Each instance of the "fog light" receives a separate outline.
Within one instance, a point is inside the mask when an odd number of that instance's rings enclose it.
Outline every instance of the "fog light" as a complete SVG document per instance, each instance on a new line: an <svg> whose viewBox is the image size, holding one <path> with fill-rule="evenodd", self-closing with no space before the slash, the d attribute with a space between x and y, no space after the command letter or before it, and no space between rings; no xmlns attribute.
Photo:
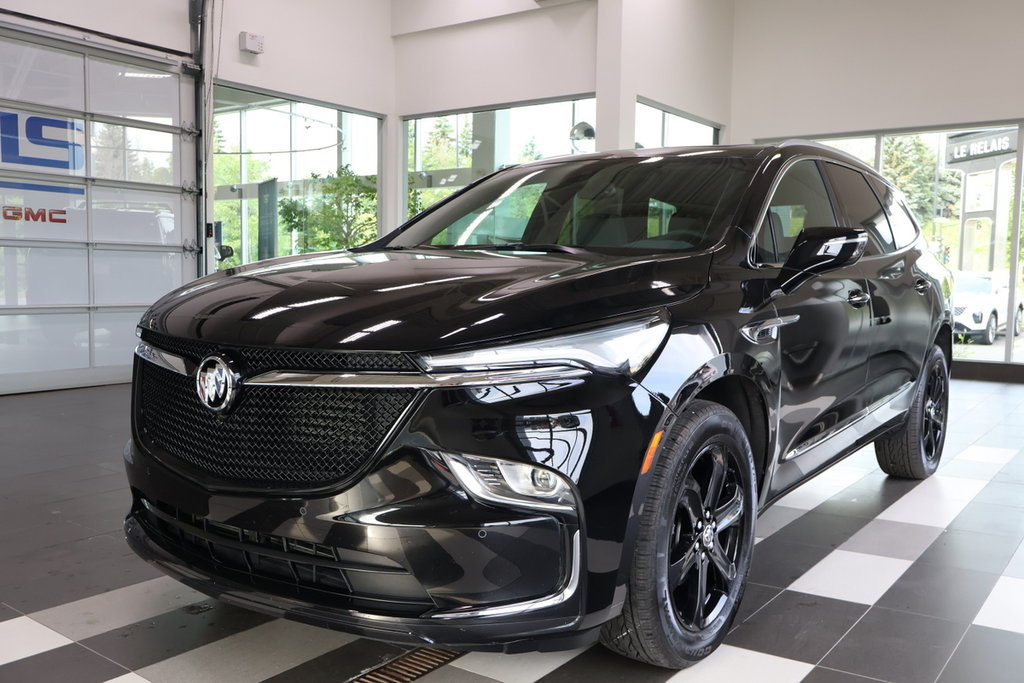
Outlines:
<svg viewBox="0 0 1024 683"><path fill-rule="evenodd" d="M556 472L533 464L460 454L440 453L443 459L464 490L475 498L485 502L549 510L574 511L576 506L571 484L562 476Z"/></svg>

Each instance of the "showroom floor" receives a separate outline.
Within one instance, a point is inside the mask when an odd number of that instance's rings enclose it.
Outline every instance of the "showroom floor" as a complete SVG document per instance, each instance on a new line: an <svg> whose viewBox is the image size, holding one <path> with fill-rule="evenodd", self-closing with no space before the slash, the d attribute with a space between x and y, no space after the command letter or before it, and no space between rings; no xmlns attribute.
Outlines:
<svg viewBox="0 0 1024 683"><path fill-rule="evenodd" d="M938 475L923 483L889 480L876 468L870 447L795 491L761 517L751 580L734 629L722 649L693 669L676 673L623 660L596 646L586 651L510 656L468 653L419 679L438 682L615 681L759 681L763 682L950 681L1021 681L1024 660L1024 386L954 380L947 458ZM119 456L128 432L127 385L1 397L0 548L0 681L159 682L342 681L408 654L411 650L288 622L217 603L159 574L129 552L118 530L129 501Z"/></svg>

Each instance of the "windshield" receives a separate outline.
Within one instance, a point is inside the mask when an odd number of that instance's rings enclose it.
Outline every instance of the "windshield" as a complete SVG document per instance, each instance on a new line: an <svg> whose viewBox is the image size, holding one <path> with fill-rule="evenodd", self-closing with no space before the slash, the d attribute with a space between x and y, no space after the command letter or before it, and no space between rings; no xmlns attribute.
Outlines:
<svg viewBox="0 0 1024 683"><path fill-rule="evenodd" d="M962 293L983 294L988 294L992 293L992 280L987 277L983 277L960 274L954 279L954 289L958 292Z"/></svg>
<svg viewBox="0 0 1024 683"><path fill-rule="evenodd" d="M753 171L753 160L714 156L660 157L567 161L549 165L535 165L510 169L464 191L386 240L386 247L472 248L571 251L578 249L612 252L700 251L718 242L731 218L740 195Z"/></svg>

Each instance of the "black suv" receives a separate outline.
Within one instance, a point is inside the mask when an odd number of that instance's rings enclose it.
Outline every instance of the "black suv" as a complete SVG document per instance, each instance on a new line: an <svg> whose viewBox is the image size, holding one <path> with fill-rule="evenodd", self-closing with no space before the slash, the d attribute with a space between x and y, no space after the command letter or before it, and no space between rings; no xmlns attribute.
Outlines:
<svg viewBox="0 0 1024 683"><path fill-rule="evenodd" d="M424 212L382 239L351 251L287 257L229 270L191 283L159 300L142 318L134 371L133 433L124 455L134 500L124 528L135 551L184 583L230 603L382 640L510 652L577 647L597 640L627 656L666 667L684 667L708 655L723 639L738 608L752 556L757 513L792 488L873 440L881 469L894 476L924 478L936 470L945 438L951 333L949 273L933 258L898 192L865 164L825 147L797 142L777 145L640 150L541 161L499 171Z"/></svg>

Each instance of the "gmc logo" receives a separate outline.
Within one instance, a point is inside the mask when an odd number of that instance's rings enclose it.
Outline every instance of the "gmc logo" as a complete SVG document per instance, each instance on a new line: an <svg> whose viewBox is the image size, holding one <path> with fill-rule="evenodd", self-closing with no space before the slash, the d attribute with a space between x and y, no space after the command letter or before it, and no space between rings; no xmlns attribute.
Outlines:
<svg viewBox="0 0 1024 683"><path fill-rule="evenodd" d="M34 209L26 207L8 205L0 207L0 214L3 220L34 222L67 223L67 211L62 209Z"/></svg>
<svg viewBox="0 0 1024 683"><path fill-rule="evenodd" d="M35 115L24 116L13 112L0 112L0 163L64 169L72 171L84 168L85 158L83 145L69 140L69 132L84 132L84 126L81 121L53 118ZM64 153L55 157L35 156L31 154L33 147L40 148L60 149Z"/></svg>

